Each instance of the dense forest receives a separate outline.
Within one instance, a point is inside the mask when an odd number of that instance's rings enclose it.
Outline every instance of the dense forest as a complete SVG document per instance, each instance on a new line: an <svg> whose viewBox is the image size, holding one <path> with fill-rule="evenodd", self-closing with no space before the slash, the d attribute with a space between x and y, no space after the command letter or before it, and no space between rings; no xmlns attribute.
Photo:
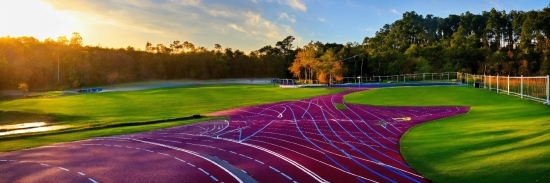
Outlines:
<svg viewBox="0 0 550 183"><path fill-rule="evenodd" d="M365 37L361 44L355 43L324 45L318 42L311 42L302 48L298 49L295 61L289 69L294 76L305 79L318 79L322 81L333 77L338 81L342 76L353 77L362 76L441 72L464 72L476 74L523 76L534 75L550 75L550 5L541 10L521 11L498 11L494 9L477 14L467 12L442 18L431 15L422 16L414 12L405 12L402 18L390 24L386 24L376 32L374 37ZM326 59L335 56L335 60Z"/></svg>
<svg viewBox="0 0 550 183"><path fill-rule="evenodd" d="M477 14L467 12L442 18L431 15L422 16L414 12L405 12L400 20L385 25L376 32L374 37L365 37L361 43L322 43L314 40L302 47L293 46L294 36L289 36L272 46L268 45L247 54L241 51L215 44L212 50L186 42L175 41L167 45L147 42L143 50L129 46L117 49L82 45L82 37L76 32L69 38L60 35L56 40L49 38L41 41L31 37L0 37L0 89L14 89L21 83L27 83L31 89L74 88L148 80L181 79L205 79L263 77L295 78L326 81L331 80L340 80L344 77L439 72L465 72L477 74L508 75L550 75L550 5L541 10L521 11L499 11L494 9Z"/></svg>
<svg viewBox="0 0 550 183"><path fill-rule="evenodd" d="M0 37L0 89L16 89L19 83L27 83L30 89L56 89L85 87L138 81L155 80L190 79L204 79L266 77L285 77L286 66L293 60L290 48L293 37L278 42L275 47L267 46L261 50L246 54L242 51L225 48L218 44L214 45L213 51L203 47L198 47L188 42L175 41L169 45L146 43L144 51L131 47L116 49L104 48L97 46L82 46L82 38L76 31L71 37L61 36L57 40L49 39L40 41L32 37Z"/></svg>

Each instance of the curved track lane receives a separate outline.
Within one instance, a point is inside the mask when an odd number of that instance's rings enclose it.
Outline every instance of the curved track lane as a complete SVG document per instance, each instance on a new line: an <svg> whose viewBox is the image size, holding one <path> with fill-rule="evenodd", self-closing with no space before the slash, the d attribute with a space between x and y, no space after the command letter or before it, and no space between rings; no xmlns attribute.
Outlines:
<svg viewBox="0 0 550 183"><path fill-rule="evenodd" d="M277 103L222 111L210 114L230 116L228 120L218 120L146 132L86 140L0 154L0 182L228 182L428 182L405 163L399 152L399 141L404 132L415 125L428 121L464 113L468 111L470 107L389 107L348 104L343 103L343 95L362 89L351 89L345 92L302 100ZM348 108L340 111L334 107L334 103L342 103Z"/></svg>

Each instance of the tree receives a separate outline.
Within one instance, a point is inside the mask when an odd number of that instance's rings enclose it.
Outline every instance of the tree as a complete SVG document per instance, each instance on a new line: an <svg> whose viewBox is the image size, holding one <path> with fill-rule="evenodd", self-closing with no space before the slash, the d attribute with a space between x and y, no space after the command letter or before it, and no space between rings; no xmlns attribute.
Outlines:
<svg viewBox="0 0 550 183"><path fill-rule="evenodd" d="M27 84L25 83L19 83L18 88L22 93L22 96L25 97L26 97L26 93L27 93L29 88Z"/></svg>
<svg viewBox="0 0 550 183"><path fill-rule="evenodd" d="M57 39L57 43L60 45L68 45L69 41L66 36L62 35L64 36L59 36Z"/></svg>
<svg viewBox="0 0 550 183"><path fill-rule="evenodd" d="M289 70L294 76L300 78L301 76L302 70L303 68L304 77L306 81L309 80L313 80L314 74L316 72L319 62L318 57L320 50L319 44L316 44L311 41L304 48L300 49L299 50L294 61L289 68Z"/></svg>
<svg viewBox="0 0 550 183"><path fill-rule="evenodd" d="M81 36L78 32L73 32L71 37L70 40L69 45L75 47L81 47L83 44L83 40Z"/></svg>
<svg viewBox="0 0 550 183"><path fill-rule="evenodd" d="M343 79L343 75L345 70L342 66L342 62L337 59L336 54L335 54L333 49L328 49L320 58L321 62L318 66L319 73L318 76L319 81L325 83L331 83L335 80L336 81L342 81Z"/></svg>

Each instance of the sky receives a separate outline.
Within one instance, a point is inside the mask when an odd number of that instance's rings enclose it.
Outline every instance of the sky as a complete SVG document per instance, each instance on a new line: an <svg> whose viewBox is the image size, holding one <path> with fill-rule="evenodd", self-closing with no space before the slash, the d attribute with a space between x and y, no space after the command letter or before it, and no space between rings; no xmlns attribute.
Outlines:
<svg viewBox="0 0 550 183"><path fill-rule="evenodd" d="M413 11L423 16L430 14L440 17L446 17L450 14L459 14L469 11L474 14L479 14L483 11L489 11L493 8L506 11L515 10L527 11L532 10L539 10L549 5L549 1L542 0L340 0L0 0L0 37L9 36L31 36L43 40L49 37L54 39L65 34L69 38L73 32L79 32L83 38L84 45L118 48L130 46L144 50L146 42L168 46L174 41L188 42L213 50L215 44L220 44L224 50L227 46L248 53L267 45L273 45L290 35L295 37L294 46L305 46L309 41L319 41L325 43L334 43L361 42L366 36L371 37L385 24L390 24L401 18L404 12Z"/></svg>

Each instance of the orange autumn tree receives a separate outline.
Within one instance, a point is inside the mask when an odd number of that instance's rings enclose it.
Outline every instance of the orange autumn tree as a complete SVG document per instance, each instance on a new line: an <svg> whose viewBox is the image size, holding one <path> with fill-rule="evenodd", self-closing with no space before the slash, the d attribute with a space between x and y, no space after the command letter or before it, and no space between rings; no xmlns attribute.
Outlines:
<svg viewBox="0 0 550 183"><path fill-rule="evenodd" d="M323 56L321 56L320 60L321 60L320 64L318 66L318 78L321 83L331 83L335 81L341 82L343 79L343 75L345 71L345 70L342 65L342 63L335 54L333 49L328 49Z"/></svg>
<svg viewBox="0 0 550 183"><path fill-rule="evenodd" d="M296 57L293 63L288 69L294 76L300 79L303 72L304 78L307 82L313 79L317 71L319 63L318 57L320 49L319 43L310 42L305 46L296 54Z"/></svg>

